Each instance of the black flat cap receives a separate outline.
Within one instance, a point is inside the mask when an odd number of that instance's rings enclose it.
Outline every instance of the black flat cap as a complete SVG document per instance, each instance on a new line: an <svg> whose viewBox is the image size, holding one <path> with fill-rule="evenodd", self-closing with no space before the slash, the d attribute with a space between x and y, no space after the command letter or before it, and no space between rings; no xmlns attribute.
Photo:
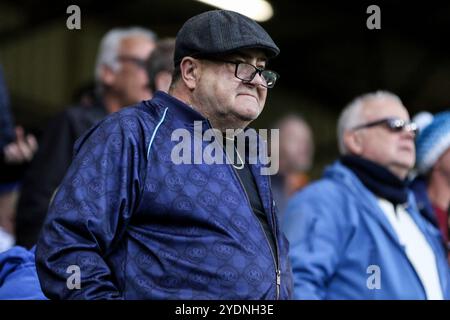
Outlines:
<svg viewBox="0 0 450 320"><path fill-rule="evenodd" d="M266 52L268 58L272 58L278 55L280 51L268 33L257 23L253 20L236 12L224 10L212 10L200 14L193 17L186 21L177 34L174 57L175 66L177 66L185 56L204 56L230 53L240 49L251 48L256 48L261 49Z"/></svg>

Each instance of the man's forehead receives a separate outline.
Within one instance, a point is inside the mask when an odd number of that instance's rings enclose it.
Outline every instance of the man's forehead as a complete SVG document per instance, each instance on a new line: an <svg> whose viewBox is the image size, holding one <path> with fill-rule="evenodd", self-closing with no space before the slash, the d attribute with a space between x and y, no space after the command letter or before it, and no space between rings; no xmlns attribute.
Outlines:
<svg viewBox="0 0 450 320"><path fill-rule="evenodd" d="M136 51L140 51L144 49L146 50L144 51L152 50L155 48L156 44L155 42L147 37L138 35L139 36L132 36L123 38L120 43L120 52L123 53L133 53Z"/></svg>
<svg viewBox="0 0 450 320"><path fill-rule="evenodd" d="M362 116L364 120L370 121L385 118L391 117L405 119L409 119L409 116L408 112L401 102L392 98L387 97L383 98L377 98L367 101L364 105L362 109Z"/></svg>

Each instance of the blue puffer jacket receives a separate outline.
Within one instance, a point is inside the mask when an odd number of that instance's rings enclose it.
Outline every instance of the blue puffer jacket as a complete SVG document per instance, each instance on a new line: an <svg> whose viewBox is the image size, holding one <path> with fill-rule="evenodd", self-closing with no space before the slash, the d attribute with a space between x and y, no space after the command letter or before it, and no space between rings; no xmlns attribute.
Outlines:
<svg viewBox="0 0 450 320"><path fill-rule="evenodd" d="M40 287L35 265L35 256L34 254L35 248L28 250L20 246L16 246L4 252L0 253L0 300L44 300L46 299Z"/></svg>
<svg viewBox="0 0 450 320"><path fill-rule="evenodd" d="M251 165L271 229L276 235L277 255L273 254L260 222L254 214L236 173L230 164L175 165L171 160L172 148L180 142L171 140L172 132L178 128L187 129L193 136L194 120L201 121L204 130L209 128L207 120L184 103L160 91L153 99L125 109L109 116L81 138L75 148L75 157L52 203L37 247L36 262L41 285L46 295L51 298L100 299L249 299L285 299L290 297L292 278L287 256L288 244L278 227L270 187L269 177L260 175L261 164ZM80 267L81 289L68 289L67 279L72 276L69 266ZM210 143L203 141L204 148Z"/></svg>
<svg viewBox="0 0 450 320"><path fill-rule="evenodd" d="M376 198L347 167L343 166L339 161L326 170L323 179L307 187L295 195L289 203L281 226L290 242L290 256L293 269L294 287L294 297L298 299L426 299L425 291L421 282L394 230L379 205ZM450 299L450 273L438 230L420 215L416 206L414 196L410 192L407 210L424 235L435 254L442 291L445 299ZM372 286L378 279L380 286Z"/></svg>

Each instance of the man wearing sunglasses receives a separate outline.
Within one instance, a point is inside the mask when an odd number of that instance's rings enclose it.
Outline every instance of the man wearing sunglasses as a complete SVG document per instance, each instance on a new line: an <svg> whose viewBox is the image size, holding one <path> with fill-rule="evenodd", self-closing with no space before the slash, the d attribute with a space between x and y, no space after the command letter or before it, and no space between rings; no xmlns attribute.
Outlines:
<svg viewBox="0 0 450 320"><path fill-rule="evenodd" d="M326 169L323 178L295 195L288 206L283 223L283 228L290 242L290 254L294 277L294 296L299 299L450 299L450 282L449 271L444 250L436 228L420 215L412 192L407 187L406 175L413 168L415 160L414 138L417 126L410 121L409 114L398 97L389 92L375 92L358 97L343 110L338 123L338 136L341 159Z"/></svg>
<svg viewBox="0 0 450 320"><path fill-rule="evenodd" d="M207 163L176 164L171 156L178 141L172 140L172 133L180 128L191 133L200 145L209 144L193 132L199 122L203 133L212 127L223 132L227 129L244 129L262 112L268 89L274 86L278 74L266 69L267 60L278 55L279 49L264 29L254 21L238 13L224 10L215 10L202 13L188 20L177 33L174 57L175 68L169 94L158 90L153 98L108 117L79 140L74 160L50 207L48 217L37 247L37 268L43 290L49 298L110 299L285 299L291 296L291 272L287 257L287 241L279 230L270 189L269 177L261 174L262 163L251 164ZM65 270L69 265L77 266L81 276L78 289L70 290L66 284L69 275ZM265 147L259 138L259 150Z"/></svg>

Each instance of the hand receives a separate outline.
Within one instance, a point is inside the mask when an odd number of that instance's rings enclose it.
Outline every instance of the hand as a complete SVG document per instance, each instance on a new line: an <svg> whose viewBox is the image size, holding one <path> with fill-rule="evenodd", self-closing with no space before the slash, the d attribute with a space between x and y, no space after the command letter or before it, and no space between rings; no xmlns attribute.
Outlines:
<svg viewBox="0 0 450 320"><path fill-rule="evenodd" d="M36 139L33 135L29 134L25 136L23 128L19 126L15 128L16 134L16 141L12 142L5 146L3 151L5 158L5 162L9 164L19 164L25 162L31 161L38 147L38 144Z"/></svg>

